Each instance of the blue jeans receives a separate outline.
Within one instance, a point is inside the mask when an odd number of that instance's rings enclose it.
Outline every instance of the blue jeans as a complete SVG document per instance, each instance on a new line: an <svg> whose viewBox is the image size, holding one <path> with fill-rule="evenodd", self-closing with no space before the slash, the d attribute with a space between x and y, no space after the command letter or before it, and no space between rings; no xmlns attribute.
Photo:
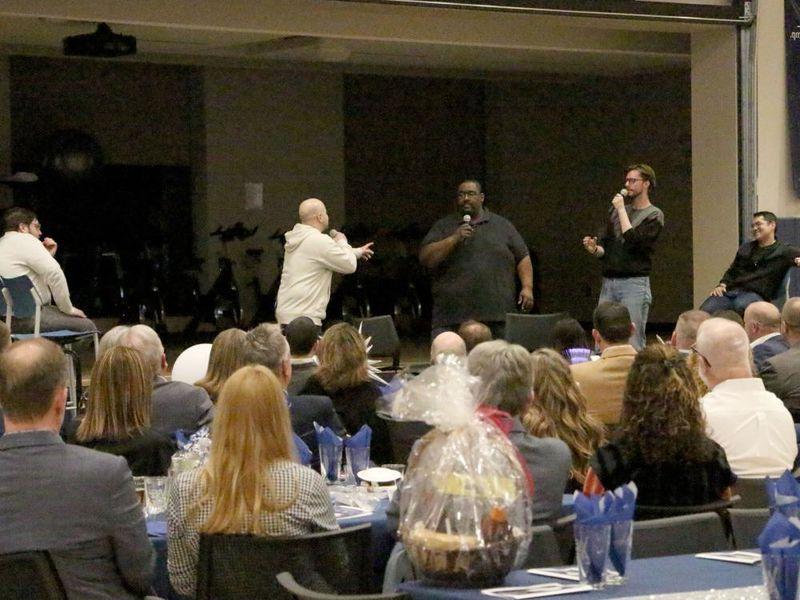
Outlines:
<svg viewBox="0 0 800 600"><path fill-rule="evenodd" d="M636 330L629 342L640 351L646 344L645 330L650 307L652 300L649 277L645 277L617 278L603 278L601 291L598 303L611 301L621 303L628 309L632 322L635 326Z"/></svg>
<svg viewBox="0 0 800 600"><path fill-rule="evenodd" d="M721 296L710 296L700 305L700 310L713 314L721 310L733 310L742 315L749 304L764 300L759 294L749 291L735 289L726 292Z"/></svg>

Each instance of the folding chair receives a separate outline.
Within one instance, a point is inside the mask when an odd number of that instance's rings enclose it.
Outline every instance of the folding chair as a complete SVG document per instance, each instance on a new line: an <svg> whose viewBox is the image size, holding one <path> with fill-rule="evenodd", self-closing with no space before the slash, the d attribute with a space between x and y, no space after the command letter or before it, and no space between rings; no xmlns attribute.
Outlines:
<svg viewBox="0 0 800 600"><path fill-rule="evenodd" d="M386 413L378 412L377 416L387 422L392 453L394 462L398 464L406 464L414 443L432 429L432 426L422 421L406 421L395 419Z"/></svg>
<svg viewBox="0 0 800 600"><path fill-rule="evenodd" d="M381 315L383 316L370 317L356 320L355 326L361 333L364 338L371 337L371 345L370 356L392 357L392 361L391 368L397 370L400 364L400 357L401 345L393 319L391 315Z"/></svg>
<svg viewBox="0 0 800 600"><path fill-rule="evenodd" d="M552 329L558 321L569 317L568 313L557 313L532 315L511 313L506 313L505 338L509 343L523 345L529 352L551 344Z"/></svg>
<svg viewBox="0 0 800 600"><path fill-rule="evenodd" d="M276 576L277 580L284 589L287 592L296 600L402 600L410 597L402 593L378 594L361 594L353 595L349 594L343 595L318 592L309 589L299 584L294 578L291 573L283 572Z"/></svg>
<svg viewBox="0 0 800 600"><path fill-rule="evenodd" d="M766 478L747 478L739 477L733 487L733 493L739 497L736 503L736 508L742 509L753 508L764 508L768 507L769 503L766 491Z"/></svg>
<svg viewBox="0 0 800 600"><path fill-rule="evenodd" d="M732 508L729 512L731 520L736 548L740 550L755 548L758 546L757 538L763 530L767 523L770 517L770 513L769 508Z"/></svg>
<svg viewBox="0 0 800 600"><path fill-rule="evenodd" d="M646 558L715 551L722 551L730 549L723 524L718 514L713 512L694 514L644 521L634 521L632 554L633 558Z"/></svg>

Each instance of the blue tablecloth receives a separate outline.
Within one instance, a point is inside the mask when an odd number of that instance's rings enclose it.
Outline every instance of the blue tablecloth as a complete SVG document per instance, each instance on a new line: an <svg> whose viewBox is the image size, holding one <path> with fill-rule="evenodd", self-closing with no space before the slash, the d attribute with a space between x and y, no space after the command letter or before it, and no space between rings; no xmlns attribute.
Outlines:
<svg viewBox="0 0 800 600"><path fill-rule="evenodd" d="M630 578L623 586L610 586L605 589L589 593L562 595L557 598L581 598L587 600L615 599L653 594L662 594L743 587L763 584L761 566L737 564L695 558L689 555L635 560L630 564ZM449 600L457 598L461 600L486 600L491 597L483 595L476 589L437 588L426 586L418 582L401 583L400 591L406 592L415 600ZM564 581L530 575L524 571L515 571L508 576L502 586L515 586L549 582Z"/></svg>
<svg viewBox="0 0 800 600"><path fill-rule="evenodd" d="M373 557L373 584L376 590L380 590L386 565L395 541L388 531L386 515L386 510L389 501L385 498L377 506L375 512L366 515L342 519L338 522L342 528L351 527L367 523L371 524L371 546L370 550ZM181 600L180 596L175 593L170 586L167 569L167 546L166 525L164 521L148 521L147 525L150 538L156 552L156 559L154 589L158 596L167 600Z"/></svg>

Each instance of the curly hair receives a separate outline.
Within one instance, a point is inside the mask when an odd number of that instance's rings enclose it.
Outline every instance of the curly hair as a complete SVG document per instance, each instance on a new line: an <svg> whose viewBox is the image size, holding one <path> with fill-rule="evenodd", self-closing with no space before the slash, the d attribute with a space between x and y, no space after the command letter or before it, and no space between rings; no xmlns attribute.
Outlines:
<svg viewBox="0 0 800 600"><path fill-rule="evenodd" d="M319 360L319 366L315 373L317 378L325 390L331 392L346 388L353 387L369 379L366 347L365 342L360 333L352 326L346 323L339 323L329 328L324 334L318 347L317 356Z"/></svg>
<svg viewBox="0 0 800 600"><path fill-rule="evenodd" d="M590 459L598 447L605 443L605 429L602 423L587 411L587 401L574 379L568 363L560 353L551 349L539 349L531 354L534 397L522 419L524 426L536 437L554 437L563 440L571 450L572 458L571 478L580 483L584 482Z"/></svg>
<svg viewBox="0 0 800 600"><path fill-rule="evenodd" d="M696 380L684 356L671 346L654 343L637 354L628 376L623 401L622 413L618 431L618 437L635 446L645 463L653 463L690 460L697 463L709 458L709 446L702 443L705 438L706 423L699 400L700 395Z"/></svg>

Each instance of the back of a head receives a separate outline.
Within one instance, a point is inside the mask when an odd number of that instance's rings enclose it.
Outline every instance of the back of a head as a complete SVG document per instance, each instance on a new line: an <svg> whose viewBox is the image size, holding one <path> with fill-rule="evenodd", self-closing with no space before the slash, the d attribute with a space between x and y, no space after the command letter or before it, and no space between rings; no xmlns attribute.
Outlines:
<svg viewBox="0 0 800 600"><path fill-rule="evenodd" d="M4 352L0 353L0 404L6 417L14 423L35 423L45 415L52 405L55 393L66 386L67 366L66 357L59 346L41 337L16 343Z"/></svg>
<svg viewBox="0 0 800 600"><path fill-rule="evenodd" d="M3 212L3 219L4 231L18 231L20 225L29 225L37 218L35 213L28 209L20 207L12 207Z"/></svg>
<svg viewBox="0 0 800 600"><path fill-rule="evenodd" d="M206 390L211 398L215 400L222 386L230 375L245 364L245 344L246 334L243 330L236 328L230 328L219 333L214 340L209 355L208 365L205 376L194 384Z"/></svg>
<svg viewBox="0 0 800 600"><path fill-rule="evenodd" d="M788 329L787 333L793 337L800 337L800 297L792 297L787 300L784 305L781 314L781 319L784 325Z"/></svg>
<svg viewBox="0 0 800 600"><path fill-rule="evenodd" d="M86 414L77 432L77 440L84 441L99 439L112 440L121 440L133 437L150 426L152 385L150 377L150 371L141 353L132 348L121 346L114 346L100 356L93 369Z"/></svg>
<svg viewBox="0 0 800 600"><path fill-rule="evenodd" d="M595 309L593 313L593 326L604 340L611 344L620 344L627 343L630 337L632 330L632 324L629 311L624 305L616 302L601 302Z"/></svg>
<svg viewBox="0 0 800 600"><path fill-rule="evenodd" d="M161 341L155 330L150 327L145 325L138 324L131 326L129 330L121 334L118 340L118 345L135 349L141 354L147 367L151 370L152 376L158 375L161 371L164 349Z"/></svg>
<svg viewBox="0 0 800 600"><path fill-rule="evenodd" d="M359 332L353 326L346 323L339 323L329 328L322 336L318 349L319 368L316 374L325 389L332 390L351 387L368 380L367 354L364 340Z"/></svg>
<svg viewBox="0 0 800 600"><path fill-rule="evenodd" d="M721 375L734 371L750 372L750 343L744 328L735 322L724 318L712 317L701 324L699 329L695 346L699 354Z"/></svg>
<svg viewBox="0 0 800 600"><path fill-rule="evenodd" d="M289 345L292 356L306 356L310 354L319 337L317 325L308 317L302 316L294 319L285 327L284 334Z"/></svg>
<svg viewBox="0 0 800 600"><path fill-rule="evenodd" d="M677 320L675 328L678 349L687 350L695 343L698 329L701 323L711 317L707 312L699 310L689 310L680 314Z"/></svg>
<svg viewBox="0 0 800 600"><path fill-rule="evenodd" d="M467 351L465 341L457 334L453 332L447 331L436 336L431 345L430 359L433 364L436 360L440 354L452 355L464 359L467 355Z"/></svg>
<svg viewBox="0 0 800 600"><path fill-rule="evenodd" d="M552 348L561 353L568 349L575 348L589 348L585 331L579 322L573 318L566 318L558 321L553 327L551 334L551 342Z"/></svg>
<svg viewBox="0 0 800 600"><path fill-rule="evenodd" d="M468 371L481 379L476 391L479 403L495 406L513 416L517 416L525 409L530 397L533 382L530 359L530 355L524 347L501 340L494 340L477 345L468 356Z"/></svg>
<svg viewBox="0 0 800 600"><path fill-rule="evenodd" d="M760 301L749 304L744 311L744 324L748 335L760 337L780 330L781 318L781 312L772 302Z"/></svg>
<svg viewBox="0 0 800 600"><path fill-rule="evenodd" d="M244 362L248 365L261 365L277 373L283 361L289 359L289 346L278 325L273 323L262 323L247 333L244 342Z"/></svg>
<svg viewBox="0 0 800 600"><path fill-rule="evenodd" d="M325 210L325 206L323 202L316 198L308 198L300 203L298 210L298 216L300 223L306 224L314 219L320 213Z"/></svg>
<svg viewBox="0 0 800 600"><path fill-rule="evenodd" d="M741 315L739 315L735 310L725 309L714 312L711 316L714 318L724 319L732 322L739 325L740 327L744 327L744 321Z"/></svg>
<svg viewBox="0 0 800 600"><path fill-rule="evenodd" d="M100 339L98 346L98 357L110 349L120 344L122 337L129 331L131 327L126 325L118 325L108 330Z"/></svg>
<svg viewBox="0 0 800 600"><path fill-rule="evenodd" d="M466 352L468 353L479 344L493 339L491 329L485 324L475 320L469 320L462 323L459 327L458 334L464 341L466 348Z"/></svg>

